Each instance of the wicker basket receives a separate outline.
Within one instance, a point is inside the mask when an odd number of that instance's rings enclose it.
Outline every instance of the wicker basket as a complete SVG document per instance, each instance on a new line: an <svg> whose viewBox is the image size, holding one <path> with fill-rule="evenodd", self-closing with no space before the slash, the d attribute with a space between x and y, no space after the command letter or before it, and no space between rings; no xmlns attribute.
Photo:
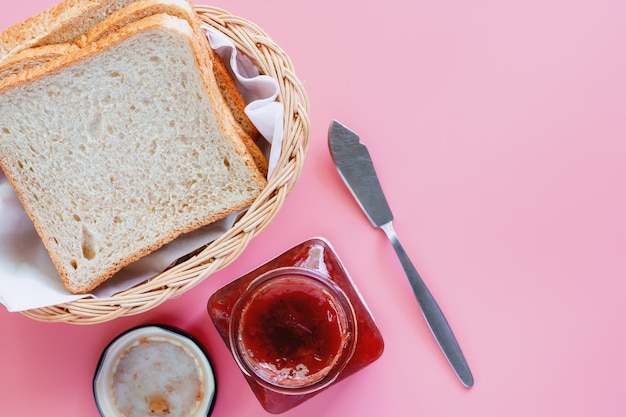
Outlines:
<svg viewBox="0 0 626 417"><path fill-rule="evenodd" d="M195 10L202 21L225 34L234 42L239 51L246 55L259 68L260 72L276 79L280 88L278 100L284 105L284 135L282 151L279 161L268 182L267 187L246 212L235 224L233 228L211 243L203 250L146 282L108 298L93 299L87 298L68 303L21 312L26 316L40 321L79 324L94 324L108 321L119 317L133 315L148 311L169 299L177 296L192 288L210 275L233 262L244 250L253 237L263 230L275 216L298 179L310 144L310 133L308 99L302 85L296 77L289 57L255 24L216 8L197 5Z"/></svg>

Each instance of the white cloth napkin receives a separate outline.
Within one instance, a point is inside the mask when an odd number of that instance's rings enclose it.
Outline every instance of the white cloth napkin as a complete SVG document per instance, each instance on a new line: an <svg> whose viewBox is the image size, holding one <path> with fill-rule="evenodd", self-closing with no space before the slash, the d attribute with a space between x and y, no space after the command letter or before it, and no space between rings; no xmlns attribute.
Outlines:
<svg viewBox="0 0 626 417"><path fill-rule="evenodd" d="M0 302L11 312L27 310L60 304L87 297L108 297L118 292L129 288L161 272L179 258L212 241L231 227L237 215L232 215L223 220L192 233L187 234L125 268L87 295L75 295L66 290L30 219L27 215L4 174L0 170ZM228 37L208 26L203 26L212 47L231 69L240 90L247 103L246 113L267 141L262 147L268 155L269 169L271 173L281 152L283 133L283 106L276 101L279 89L277 81L269 76L259 75L258 69L244 56L237 51L233 43Z"/></svg>

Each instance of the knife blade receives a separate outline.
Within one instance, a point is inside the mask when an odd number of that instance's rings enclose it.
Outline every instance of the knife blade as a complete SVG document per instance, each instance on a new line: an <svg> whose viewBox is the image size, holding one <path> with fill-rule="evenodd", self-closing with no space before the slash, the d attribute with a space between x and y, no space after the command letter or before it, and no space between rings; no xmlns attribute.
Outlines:
<svg viewBox="0 0 626 417"><path fill-rule="evenodd" d="M368 150L357 134L334 119L329 127L328 142L329 150L335 165L341 177L365 214L374 227L382 229L390 240L406 274L425 319L434 337L457 376L463 385L469 388L473 385L474 381L471 371L448 322L439 306L403 248L392 226L393 215L385 197Z"/></svg>

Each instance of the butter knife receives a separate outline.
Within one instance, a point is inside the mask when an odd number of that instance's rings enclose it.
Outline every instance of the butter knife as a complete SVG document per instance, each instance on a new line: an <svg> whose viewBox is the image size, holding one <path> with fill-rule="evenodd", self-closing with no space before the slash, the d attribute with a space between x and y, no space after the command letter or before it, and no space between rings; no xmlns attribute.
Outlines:
<svg viewBox="0 0 626 417"><path fill-rule="evenodd" d="M474 382L472 374L456 339L442 311L400 243L392 225L393 215L382 190L369 153L365 145L361 143L358 135L334 119L330 126L328 140L329 149L337 170L373 226L382 229L389 239L403 267L428 325L438 344L461 382L465 387L470 388Z"/></svg>

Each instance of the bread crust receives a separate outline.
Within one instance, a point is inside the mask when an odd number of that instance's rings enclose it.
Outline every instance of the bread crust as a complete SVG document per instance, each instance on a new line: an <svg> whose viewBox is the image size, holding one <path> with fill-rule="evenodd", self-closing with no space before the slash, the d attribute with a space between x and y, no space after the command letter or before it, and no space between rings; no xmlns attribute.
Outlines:
<svg viewBox="0 0 626 417"><path fill-rule="evenodd" d="M245 140L247 148L254 158L259 169L266 175L268 171L268 165L265 157L257 145L258 141L261 137L260 133L245 113L246 104L242 96L238 90L234 79L220 56L212 49L210 49L214 66L214 72L216 80L221 92L237 123L245 132Z"/></svg>
<svg viewBox="0 0 626 417"><path fill-rule="evenodd" d="M77 45L70 43L63 43L25 49L17 53L4 61L0 63L0 80L9 76L45 63L62 55L67 54L78 49Z"/></svg>
<svg viewBox="0 0 626 417"><path fill-rule="evenodd" d="M236 121L221 91L214 70L214 61L208 41L200 32L198 23L190 23L186 26L181 24L181 20L165 14L156 14L128 24L102 38L68 54L64 54L41 65L19 72L0 81L0 95L7 90L45 77L59 71L79 61L89 59L104 50L120 43L136 34L150 29L173 30L186 33L193 50L197 68L200 72L204 86L210 100L219 113L217 120L221 130L230 137L237 153L251 170L258 188L262 190L266 183L264 173L259 170L257 161L250 151L251 140ZM0 164L17 193L50 255L53 262L57 268L65 286L73 293L86 293L108 279L125 266L152 252L181 235L213 222L248 206L254 201L254 197L238 205L223 211L198 223L189 225L184 229L174 231L164 236L155 243L114 264L104 273L84 287L76 287L69 278L59 254L52 241L53 237L48 236L26 201L9 166L2 162L4 158L0 154ZM229 82L222 80L223 85Z"/></svg>

